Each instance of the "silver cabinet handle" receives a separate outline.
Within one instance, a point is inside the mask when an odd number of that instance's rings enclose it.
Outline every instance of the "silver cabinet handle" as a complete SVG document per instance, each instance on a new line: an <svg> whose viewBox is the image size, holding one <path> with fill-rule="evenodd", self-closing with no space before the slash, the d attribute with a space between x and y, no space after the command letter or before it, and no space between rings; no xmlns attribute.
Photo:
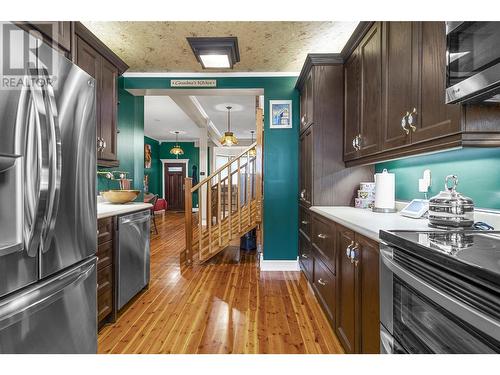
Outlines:
<svg viewBox="0 0 500 375"><path fill-rule="evenodd" d="M408 116L411 114L407 111L405 115L402 117L401 122L401 126L404 131L406 134L407 136L410 132L410 130L406 127L408 123Z"/></svg>
<svg viewBox="0 0 500 375"><path fill-rule="evenodd" d="M358 151L361 150L361 143L362 137L360 133L357 137L357 147Z"/></svg>
<svg viewBox="0 0 500 375"><path fill-rule="evenodd" d="M352 248L354 245L354 241L352 241L348 246L346 249L346 255L348 259L351 259L351 254Z"/></svg>
<svg viewBox="0 0 500 375"><path fill-rule="evenodd" d="M301 124L304 125L305 125L305 115L303 115L301 119Z"/></svg>
<svg viewBox="0 0 500 375"><path fill-rule="evenodd" d="M356 150L357 152L357 135L354 139L353 137L352 144L352 145L355 151Z"/></svg>
<svg viewBox="0 0 500 375"><path fill-rule="evenodd" d="M352 249L350 257L351 263L352 263L356 266L358 265L359 261L359 251L358 253L359 248L359 244L357 242Z"/></svg>
<svg viewBox="0 0 500 375"><path fill-rule="evenodd" d="M308 256L305 254L301 254L301 257L305 259L308 259Z"/></svg>
<svg viewBox="0 0 500 375"><path fill-rule="evenodd" d="M319 284L323 286L326 286L327 284L328 283L321 278L319 278L318 281Z"/></svg>
<svg viewBox="0 0 500 375"><path fill-rule="evenodd" d="M318 238L322 239L326 239L328 236L325 234L319 233L321 234L316 235L318 236Z"/></svg>
<svg viewBox="0 0 500 375"><path fill-rule="evenodd" d="M104 139L102 139L102 145L103 143L102 149L104 150L107 146L106 141L105 143Z"/></svg>
<svg viewBox="0 0 500 375"><path fill-rule="evenodd" d="M309 222L304 220L300 222L302 223L300 224L307 225L309 224Z"/></svg>
<svg viewBox="0 0 500 375"><path fill-rule="evenodd" d="M416 108L413 108L413 111L407 115L407 122L413 133L414 132L416 131L416 127L417 126L413 125L416 120L417 113Z"/></svg>
<svg viewBox="0 0 500 375"><path fill-rule="evenodd" d="M300 194L300 198L303 200L305 200L306 189L303 189Z"/></svg>

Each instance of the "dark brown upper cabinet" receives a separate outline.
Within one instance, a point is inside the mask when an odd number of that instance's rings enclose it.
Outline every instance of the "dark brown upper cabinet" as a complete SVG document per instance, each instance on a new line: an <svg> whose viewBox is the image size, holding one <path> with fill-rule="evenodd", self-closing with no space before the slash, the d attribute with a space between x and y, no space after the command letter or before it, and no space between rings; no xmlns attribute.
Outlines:
<svg viewBox="0 0 500 375"><path fill-rule="evenodd" d="M333 190L335 173L345 168L343 161L343 146L342 142L343 128L343 107L344 103L343 82L343 59L337 54L310 54L307 58L296 85L300 93L301 113L300 162L300 177L299 202L304 205L331 205L335 203L340 204L339 197L335 195Z"/></svg>
<svg viewBox="0 0 500 375"><path fill-rule="evenodd" d="M313 70L311 69L307 75L305 79L301 93L301 109L300 130L302 131L306 129L313 123L314 113L314 102L313 98L314 94Z"/></svg>
<svg viewBox="0 0 500 375"><path fill-rule="evenodd" d="M68 21L28 21L26 22L16 22L15 24L19 27L29 32L33 35L38 36L45 42L65 55L66 57L71 58L72 46L72 39L74 22Z"/></svg>
<svg viewBox="0 0 500 375"><path fill-rule="evenodd" d="M358 148L360 156L369 155L379 150L380 146L379 138L380 134L381 116L381 98L380 94L382 65L381 64L381 23L376 22L362 41L359 47L359 52L361 67L361 88L360 97L361 101L359 133L358 138Z"/></svg>
<svg viewBox="0 0 500 375"><path fill-rule="evenodd" d="M500 146L500 127L492 127L492 118L500 119L500 105L473 105L445 104L446 65L446 39L444 22L375 22L345 61L345 89L344 158L346 166L366 164L428 152L463 146Z"/></svg>
<svg viewBox="0 0 500 375"><path fill-rule="evenodd" d="M414 72L412 51L413 39L413 30L416 23L408 22L384 22L382 27L383 41L383 52L382 56L383 76L383 115L382 138L382 149L385 150L405 145L410 143L410 132L407 128L406 121L406 116L412 109L416 105L414 91L414 78L412 73Z"/></svg>
<svg viewBox="0 0 500 375"><path fill-rule="evenodd" d="M380 147L381 111L381 74L382 70L381 59L381 25L378 21L369 30L356 49L345 63L345 105L344 160L353 160L365 155L369 155L378 151Z"/></svg>
<svg viewBox="0 0 500 375"><path fill-rule="evenodd" d="M118 166L119 162L117 158L117 104L118 106L117 78L129 67L121 60L87 29L80 23L75 23L76 41L75 63L79 66L96 80L96 126L97 148L97 162L98 166L109 167Z"/></svg>

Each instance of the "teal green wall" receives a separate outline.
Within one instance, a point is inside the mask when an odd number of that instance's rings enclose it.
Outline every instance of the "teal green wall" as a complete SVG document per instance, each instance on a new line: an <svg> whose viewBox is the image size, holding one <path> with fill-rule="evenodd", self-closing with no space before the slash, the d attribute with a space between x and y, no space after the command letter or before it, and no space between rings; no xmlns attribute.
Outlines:
<svg viewBox="0 0 500 375"><path fill-rule="evenodd" d="M120 163L119 167L109 168L98 168L99 170L118 171L124 171L128 172L128 178L132 178L132 188L143 191L144 161L144 98L131 95L123 88L124 78L119 78L118 83L118 93L119 99L118 114L118 126L119 132L117 136L117 153ZM108 180L100 176L98 178L98 191L119 188L118 182ZM142 193L135 201L141 201L143 196Z"/></svg>
<svg viewBox="0 0 500 375"><path fill-rule="evenodd" d="M199 178L199 147L196 147L194 142L179 142L179 144L185 153L178 158L181 159L189 159L188 165L188 169L187 173L191 178L192 172L192 166L196 165L198 169L198 180ZM159 149L159 155L160 159L175 159L174 155L170 154L170 150L175 146L175 142L161 142ZM196 192L193 196L193 207L198 207L198 197ZM161 170L161 181L163 178L163 170ZM163 197L163 190L161 195Z"/></svg>
<svg viewBox="0 0 500 375"><path fill-rule="evenodd" d="M218 88L229 89L243 89L248 88L264 90L265 103L264 138L264 210L263 214L264 226L264 260L293 260L297 259L298 237L298 207L297 203L298 191L298 152L299 124L299 94L295 87L297 77L225 77L216 79ZM293 129L269 129L269 100L275 99L292 100ZM139 77L126 77L125 82L125 89L171 89L170 80L175 78ZM199 77L195 79L204 79Z"/></svg>
<svg viewBox="0 0 500 375"><path fill-rule="evenodd" d="M457 190L461 193L473 199L476 207L495 209L500 209L500 148L465 148L433 154L413 157L404 159L376 164L375 171L380 172L385 168L396 174L396 198L400 200L410 200L414 198L423 198L423 193L418 193L418 179L422 177L423 169L430 168L432 175L432 185L429 192L429 198L437 194L444 189L444 178L450 174L456 174L459 179Z"/></svg>
<svg viewBox="0 0 500 375"><path fill-rule="evenodd" d="M157 140L144 136L144 143L151 145L151 155L152 157L151 168L144 168L144 175L149 175L149 192L153 194L157 194L162 197L162 186L161 182L162 172L162 164L160 158L160 144Z"/></svg>

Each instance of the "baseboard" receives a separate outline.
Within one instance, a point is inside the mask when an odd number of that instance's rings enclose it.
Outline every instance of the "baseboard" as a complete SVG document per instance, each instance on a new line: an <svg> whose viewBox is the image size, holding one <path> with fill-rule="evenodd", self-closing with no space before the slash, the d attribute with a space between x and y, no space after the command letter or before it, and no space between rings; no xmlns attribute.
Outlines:
<svg viewBox="0 0 500 375"><path fill-rule="evenodd" d="M263 271L300 271L298 260L284 260L263 260L263 254L261 254L260 259L260 270Z"/></svg>

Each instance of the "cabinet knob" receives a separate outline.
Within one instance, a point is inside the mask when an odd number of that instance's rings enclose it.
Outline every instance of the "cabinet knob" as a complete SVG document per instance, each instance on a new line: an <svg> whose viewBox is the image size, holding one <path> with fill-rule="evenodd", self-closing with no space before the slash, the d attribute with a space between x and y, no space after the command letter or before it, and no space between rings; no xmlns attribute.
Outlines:
<svg viewBox="0 0 500 375"><path fill-rule="evenodd" d="M328 236L325 234L319 233L321 234L316 235L318 236L318 238L322 239L326 239Z"/></svg>
<svg viewBox="0 0 500 375"><path fill-rule="evenodd" d="M319 284L323 286L326 286L327 284L328 283L321 278L319 278L318 281Z"/></svg>
<svg viewBox="0 0 500 375"><path fill-rule="evenodd" d="M408 116L410 116L410 113L407 111L405 115L402 117L401 122L401 126L404 131L406 134L407 136L410 132L411 131L407 128L408 122Z"/></svg>
<svg viewBox="0 0 500 375"><path fill-rule="evenodd" d="M300 194L300 198L303 200L305 200L306 190L307 189L303 189Z"/></svg>
<svg viewBox="0 0 500 375"><path fill-rule="evenodd" d="M359 245L357 242L352 249L350 257L351 263L352 263L356 266L358 266L359 260Z"/></svg>
<svg viewBox="0 0 500 375"><path fill-rule="evenodd" d="M353 240L348 246L346 249L346 255L348 259L351 259L351 254L352 248L354 245L355 244Z"/></svg>
<svg viewBox="0 0 500 375"><path fill-rule="evenodd" d="M416 131L416 126L413 124L416 122L416 118L417 114L416 108L413 108L413 111L407 115L407 122L413 133L414 132Z"/></svg>
<svg viewBox="0 0 500 375"><path fill-rule="evenodd" d="M309 222L304 220L300 222L302 223L300 224L307 225L309 224Z"/></svg>
<svg viewBox="0 0 500 375"><path fill-rule="evenodd" d="M308 256L305 254L301 254L301 257L305 259L308 259Z"/></svg>
<svg viewBox="0 0 500 375"><path fill-rule="evenodd" d="M361 134L358 134L357 139L357 144L358 150L361 150L361 144L362 138Z"/></svg>

